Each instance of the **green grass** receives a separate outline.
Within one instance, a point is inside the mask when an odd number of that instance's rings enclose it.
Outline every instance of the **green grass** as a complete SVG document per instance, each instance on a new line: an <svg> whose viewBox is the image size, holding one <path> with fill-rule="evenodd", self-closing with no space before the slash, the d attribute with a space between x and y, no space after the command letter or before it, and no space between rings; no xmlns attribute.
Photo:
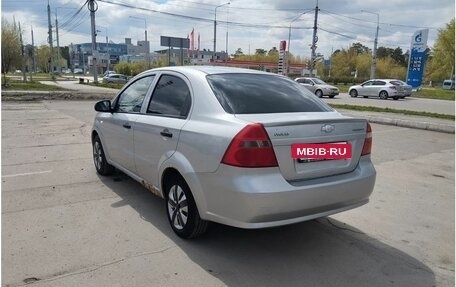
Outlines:
<svg viewBox="0 0 456 287"><path fill-rule="evenodd" d="M455 120L455 116L446 114L442 114L429 112L419 111L414 111L399 109L384 108L380 107L366 106L361 106L342 104L330 104L333 108L338 109L343 109L359 111L380 112L409 115L415 116L419 116L436 118L450 120Z"/></svg>
<svg viewBox="0 0 456 287"><path fill-rule="evenodd" d="M348 93L348 90L351 85L347 85L349 84L345 85L335 85L338 89L339 87L340 93Z"/></svg>
<svg viewBox="0 0 456 287"><path fill-rule="evenodd" d="M438 99L446 100L455 101L455 91L453 90L444 90L441 88L424 88L419 91L413 93L412 96L413 97L423 98Z"/></svg>
<svg viewBox="0 0 456 287"><path fill-rule="evenodd" d="M96 83L90 82L88 85L99 87L109 88L114 89L121 89L124 85L125 84L108 83L100 83L102 82Z"/></svg>
<svg viewBox="0 0 456 287"><path fill-rule="evenodd" d="M12 80L8 80L6 84L2 83L2 89L7 91L10 90L21 90L27 91L25 90L38 91L64 91L67 90L60 87L52 85L48 85L33 81L33 82L24 82Z"/></svg>

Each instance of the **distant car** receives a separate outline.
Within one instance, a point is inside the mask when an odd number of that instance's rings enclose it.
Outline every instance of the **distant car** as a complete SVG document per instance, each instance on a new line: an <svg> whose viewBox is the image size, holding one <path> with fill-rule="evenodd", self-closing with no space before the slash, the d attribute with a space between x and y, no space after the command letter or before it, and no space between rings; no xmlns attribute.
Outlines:
<svg viewBox="0 0 456 287"><path fill-rule="evenodd" d="M301 78L296 78L295 81L302 85L312 92L313 93L320 98L324 96L329 96L327 97L333 98L340 93L338 88L328 84L321 80L321 79L309 77L299 77Z"/></svg>
<svg viewBox="0 0 456 287"><path fill-rule="evenodd" d="M117 72L108 70L106 71L105 71L103 75L104 77L109 75L112 74L117 74L115 73Z"/></svg>
<svg viewBox="0 0 456 287"><path fill-rule="evenodd" d="M410 97L412 94L413 87L412 86L408 84L403 81L399 80L397 80L398 83L403 86L404 90L403 93L404 91L404 97Z"/></svg>
<svg viewBox="0 0 456 287"><path fill-rule="evenodd" d="M369 80L359 85L351 86L349 89L349 93L351 97L355 97L362 96L365 98L372 97L378 97L381 99L387 100L388 98L392 98L395 100L406 97L411 95L411 86L410 86L399 80L395 79L372 79L374 80Z"/></svg>
<svg viewBox="0 0 456 287"><path fill-rule="evenodd" d="M454 90L455 88L455 81L453 80L444 80L442 86L443 89L446 90Z"/></svg>
<svg viewBox="0 0 456 287"><path fill-rule="evenodd" d="M368 121L341 115L296 82L283 76L252 70L211 66L189 66L185 67L165 67L146 71L132 78L112 101L106 100L96 103L95 108L97 112L92 132L93 157L96 170L100 175L110 175L117 168L141 183L154 193L165 199L165 209L172 229L179 237L190 238L202 234L210 221L242 228L263 228L284 225L322 217L357 207L367 203L374 187L376 173L371 161L372 131ZM340 146L350 146L350 156L343 158L334 158L333 150L338 150ZM320 150L322 157L316 157L314 152L306 152L305 146Z"/></svg>
<svg viewBox="0 0 456 287"><path fill-rule="evenodd" d="M103 83L114 83L123 84L127 83L129 79L127 76L120 74L110 74L104 77L103 78Z"/></svg>

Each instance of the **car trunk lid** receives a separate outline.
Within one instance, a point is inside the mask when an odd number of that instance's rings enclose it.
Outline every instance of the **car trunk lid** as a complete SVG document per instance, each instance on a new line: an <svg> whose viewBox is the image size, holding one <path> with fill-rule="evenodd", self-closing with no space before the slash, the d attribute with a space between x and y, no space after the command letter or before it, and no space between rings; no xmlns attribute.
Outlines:
<svg viewBox="0 0 456 287"><path fill-rule="evenodd" d="M316 178L350 172L355 169L358 164L361 154L366 136L367 120L351 118L343 116L336 112L315 112L313 113L264 114L235 115L236 117L254 123L261 123L264 127L271 141L277 160L279 168L284 178L290 181L296 181ZM351 145L352 153L352 157L348 159L313 161L306 158L292 159L292 144L321 144L323 143L347 143Z"/></svg>

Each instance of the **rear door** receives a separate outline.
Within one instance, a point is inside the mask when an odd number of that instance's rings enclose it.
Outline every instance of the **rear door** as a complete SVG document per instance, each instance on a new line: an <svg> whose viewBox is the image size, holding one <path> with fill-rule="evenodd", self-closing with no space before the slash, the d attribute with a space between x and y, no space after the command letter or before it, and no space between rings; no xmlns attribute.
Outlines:
<svg viewBox="0 0 456 287"><path fill-rule="evenodd" d="M189 81L182 74L171 72L164 72L160 74L148 104L146 112L139 117L136 122L134 135L135 161L138 173L144 180L153 185L158 186L158 171L161 164L174 154L177 147L180 131L186 122L191 106L191 90Z"/></svg>

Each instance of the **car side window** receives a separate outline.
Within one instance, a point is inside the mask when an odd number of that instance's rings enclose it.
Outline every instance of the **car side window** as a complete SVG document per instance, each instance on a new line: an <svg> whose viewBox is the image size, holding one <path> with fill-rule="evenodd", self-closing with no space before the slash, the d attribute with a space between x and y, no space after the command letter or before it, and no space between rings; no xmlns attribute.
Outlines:
<svg viewBox="0 0 456 287"><path fill-rule="evenodd" d="M155 76L156 75L152 75L141 78L137 80L126 88L120 95L115 108L115 112L126 113L139 113L145 97L148 90Z"/></svg>
<svg viewBox="0 0 456 287"><path fill-rule="evenodd" d="M386 82L382 81L377 81L376 80L375 85L379 86L383 86L387 83Z"/></svg>
<svg viewBox="0 0 456 287"><path fill-rule="evenodd" d="M367 82L366 82L362 85L365 86L369 86L373 85L373 81L369 81Z"/></svg>
<svg viewBox="0 0 456 287"><path fill-rule="evenodd" d="M168 75L163 75L159 80L152 95L152 97L147 110L147 113L175 117L180 117L184 118L187 116L190 109L191 99L190 90L184 80L176 76Z"/></svg>

